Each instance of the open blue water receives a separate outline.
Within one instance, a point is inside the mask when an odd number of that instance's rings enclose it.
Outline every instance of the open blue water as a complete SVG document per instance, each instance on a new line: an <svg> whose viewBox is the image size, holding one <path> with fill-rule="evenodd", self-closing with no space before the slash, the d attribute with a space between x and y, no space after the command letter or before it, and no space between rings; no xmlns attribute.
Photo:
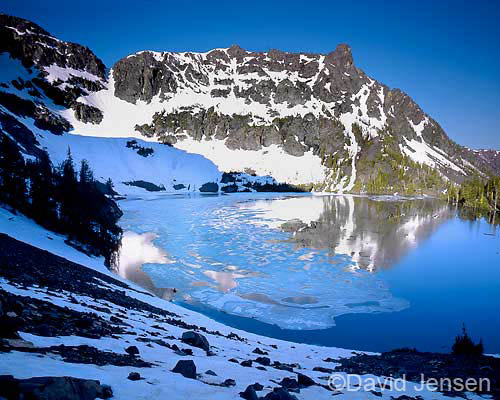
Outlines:
<svg viewBox="0 0 500 400"><path fill-rule="evenodd" d="M500 233L483 220L466 221L457 217L456 212L441 201L426 199L416 200L343 196L288 196L277 194L237 194L228 196L183 196L161 195L154 198L127 200L120 204L125 213L120 223L127 231L155 234L154 245L166 253L170 262L151 261L141 267L156 288L176 288L174 301L234 327L287 340L363 350L380 351L401 347L416 347L421 350L448 351L463 322L474 339L482 336L487 352L500 354ZM279 230L281 223L298 218L311 226L294 234Z"/></svg>

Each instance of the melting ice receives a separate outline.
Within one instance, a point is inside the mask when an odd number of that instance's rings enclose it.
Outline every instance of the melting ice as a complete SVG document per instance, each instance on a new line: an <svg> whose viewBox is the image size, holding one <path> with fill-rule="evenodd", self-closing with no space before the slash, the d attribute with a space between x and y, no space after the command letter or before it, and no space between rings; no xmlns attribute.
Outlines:
<svg viewBox="0 0 500 400"><path fill-rule="evenodd" d="M389 287L376 275L377 268L388 266L412 248L416 242L430 234L446 217L446 207L438 208L423 200L414 201L384 202L349 196L289 196L252 193L227 196L177 196L167 195L123 201L121 205L125 215L120 222L125 229L135 233L127 235L127 239L151 246L151 241L159 250L160 257L147 256L154 251L149 247L142 261L142 269L156 288L176 288L178 301L206 306L225 313L252 318L287 329L324 329L335 325L334 318L342 314L402 311L409 306L407 301L392 295ZM281 224L292 219L299 219L308 224L314 224L293 236L278 229Z"/></svg>

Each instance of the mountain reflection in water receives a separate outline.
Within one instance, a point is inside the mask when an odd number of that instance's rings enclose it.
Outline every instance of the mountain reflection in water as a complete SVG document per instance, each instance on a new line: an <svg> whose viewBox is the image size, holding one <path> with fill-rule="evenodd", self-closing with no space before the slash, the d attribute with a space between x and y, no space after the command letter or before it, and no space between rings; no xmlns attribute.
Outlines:
<svg viewBox="0 0 500 400"><path fill-rule="evenodd" d="M360 268L372 271L377 269L390 267L409 251L431 235L443 222L452 218L454 213L446 203L433 199L418 199L395 201L389 201L385 198L373 198L345 196L323 196L313 203L315 207L322 207L321 213L316 221L312 221L308 227L295 233L291 241L301 247L328 249L335 254L346 254L350 256L354 264L352 268Z"/></svg>

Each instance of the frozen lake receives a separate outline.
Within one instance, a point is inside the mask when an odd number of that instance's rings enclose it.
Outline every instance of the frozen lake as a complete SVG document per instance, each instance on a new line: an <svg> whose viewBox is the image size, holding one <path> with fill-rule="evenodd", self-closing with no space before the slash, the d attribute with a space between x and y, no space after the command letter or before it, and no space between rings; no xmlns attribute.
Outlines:
<svg viewBox="0 0 500 400"><path fill-rule="evenodd" d="M163 195L125 200L119 204L125 214L120 222L125 231L119 273L162 296L235 327L288 340L377 351L407 346L423 350L446 351L464 321L473 337L483 337L487 351L500 353L500 299L500 239L493 227L482 221L471 222L457 217L456 212L441 201L426 199L415 200L375 197L290 195L261 193L224 195ZM296 220L290 232L283 232L279 226L291 220Z"/></svg>

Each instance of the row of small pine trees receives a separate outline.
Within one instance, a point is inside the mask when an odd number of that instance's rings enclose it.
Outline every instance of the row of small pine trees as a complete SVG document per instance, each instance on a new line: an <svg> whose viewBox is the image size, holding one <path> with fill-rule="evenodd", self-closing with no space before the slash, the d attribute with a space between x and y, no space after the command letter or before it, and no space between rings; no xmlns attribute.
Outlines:
<svg viewBox="0 0 500 400"><path fill-rule="evenodd" d="M481 209L497 213L500 212L500 177L492 177L485 181L477 177L463 182L459 187L450 183L447 189L447 196L448 202L472 208Z"/></svg>
<svg viewBox="0 0 500 400"><path fill-rule="evenodd" d="M38 159L26 161L13 141L5 135L1 135L0 146L0 202L28 216L47 229L67 235L69 239L82 245L89 254L105 257L108 266L115 263L121 241L122 231L116 224L121 212L114 202L100 190L87 161L83 160L77 172L70 150L61 165L54 168L45 152Z"/></svg>

